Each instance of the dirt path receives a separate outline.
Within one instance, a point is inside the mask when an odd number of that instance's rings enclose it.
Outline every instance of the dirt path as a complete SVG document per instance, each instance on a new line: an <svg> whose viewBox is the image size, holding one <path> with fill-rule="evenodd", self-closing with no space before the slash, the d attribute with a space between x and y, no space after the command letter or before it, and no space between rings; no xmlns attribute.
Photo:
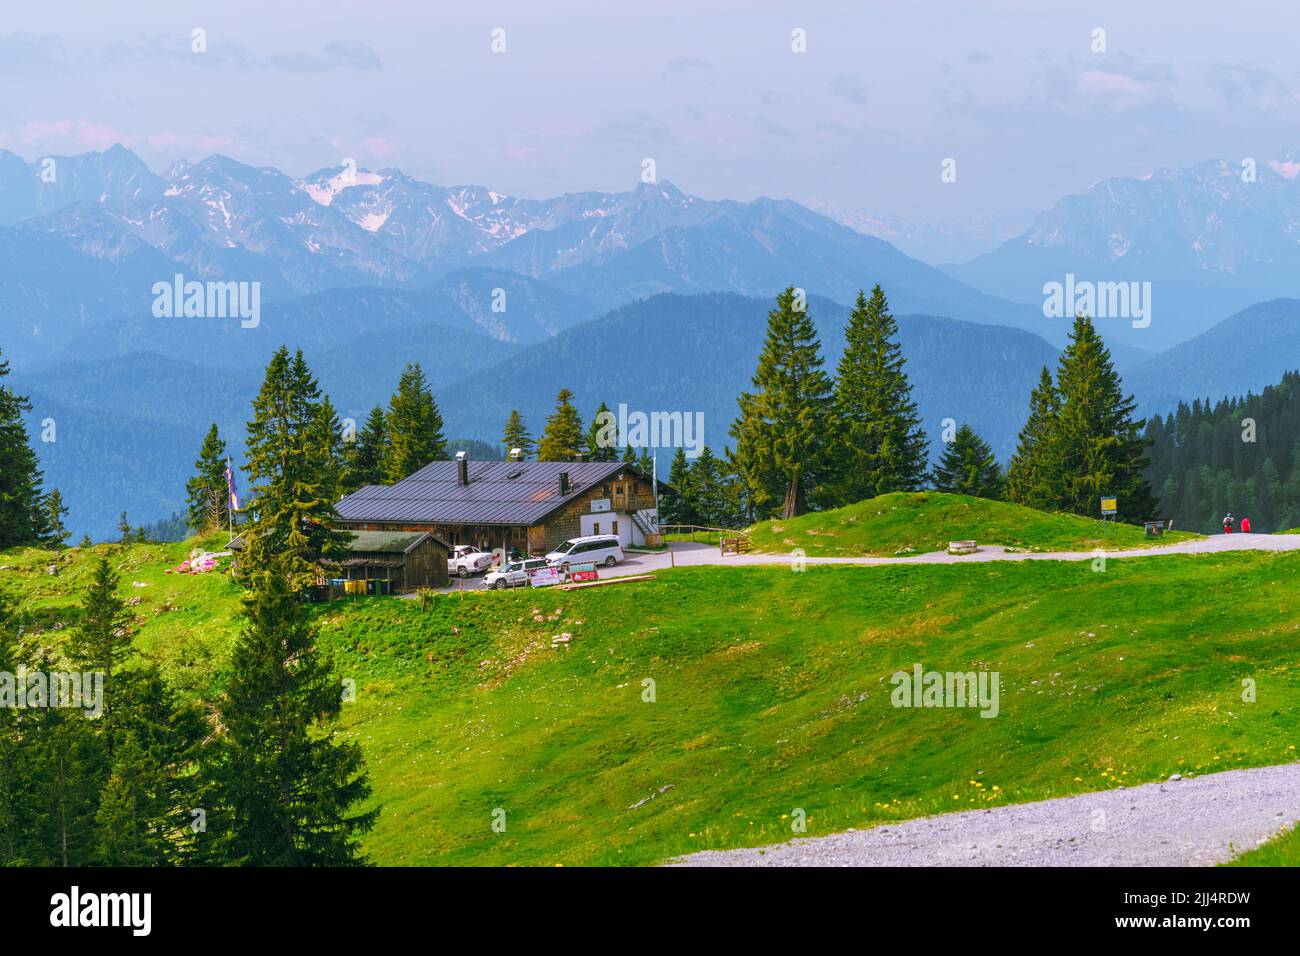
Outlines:
<svg viewBox="0 0 1300 956"><path fill-rule="evenodd" d="M1238 770L1020 805L940 815L755 849L699 852L671 862L675 865L698 866L1191 866L1223 863L1300 821L1300 762L1279 766Z"/></svg>

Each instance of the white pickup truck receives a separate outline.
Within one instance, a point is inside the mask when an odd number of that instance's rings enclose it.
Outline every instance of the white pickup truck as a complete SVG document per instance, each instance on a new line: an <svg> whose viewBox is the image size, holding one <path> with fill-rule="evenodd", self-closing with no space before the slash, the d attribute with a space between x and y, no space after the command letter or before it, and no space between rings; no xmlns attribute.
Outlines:
<svg viewBox="0 0 1300 956"><path fill-rule="evenodd" d="M481 551L469 545L459 545L454 547L448 562L448 573L463 578L486 571L493 563L493 556L489 553Z"/></svg>

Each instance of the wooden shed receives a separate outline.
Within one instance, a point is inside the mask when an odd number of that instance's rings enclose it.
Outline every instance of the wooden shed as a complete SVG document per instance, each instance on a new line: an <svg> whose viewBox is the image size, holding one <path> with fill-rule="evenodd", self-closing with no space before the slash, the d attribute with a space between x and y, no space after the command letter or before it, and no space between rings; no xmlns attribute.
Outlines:
<svg viewBox="0 0 1300 956"><path fill-rule="evenodd" d="M442 587L448 585L448 563L451 547L435 535L425 532L354 531L348 557L340 562L340 573L345 582L365 582L364 593L401 593L424 587Z"/></svg>

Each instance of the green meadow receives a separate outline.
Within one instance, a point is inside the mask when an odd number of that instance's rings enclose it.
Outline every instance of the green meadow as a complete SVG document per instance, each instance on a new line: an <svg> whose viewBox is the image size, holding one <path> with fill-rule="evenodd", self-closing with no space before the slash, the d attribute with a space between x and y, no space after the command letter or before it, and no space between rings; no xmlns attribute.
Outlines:
<svg viewBox="0 0 1300 956"><path fill-rule="evenodd" d="M314 609L322 649L358 691L336 729L363 746L382 816L365 844L375 863L402 865L455 864L536 865L653 864L696 849L759 845L788 838L796 807L807 816L807 836L932 813L1045 798L1233 768L1293 761L1300 738L1300 603L1295 600L1300 554L1227 554L1113 559L1098 573L1090 561L934 566L676 569L649 581L566 593L551 589L438 596L424 610L416 600L365 597ZM174 685L197 696L218 694L239 620L238 589L225 575L167 575L191 545L102 546L122 572L122 596L136 599L137 649L157 660ZM33 550L0 554L0 585L19 596L25 639L56 646L75 620L91 557L73 548L59 555ZM973 709L905 709L892 707L890 675L919 663L927 670L996 671L1000 676L1000 713L988 720ZM1245 678L1256 681L1257 701L1241 700Z"/></svg>
<svg viewBox="0 0 1300 956"><path fill-rule="evenodd" d="M1068 551L1128 549L1202 537L1193 533L1173 531L1152 540L1142 527L1061 513L1047 513L1007 502L934 492L897 493L887 494L838 509L763 522L750 528L750 540L757 551L787 552L800 547L809 556L884 556L945 550L951 540L975 540L982 545L1000 545L1026 551Z"/></svg>

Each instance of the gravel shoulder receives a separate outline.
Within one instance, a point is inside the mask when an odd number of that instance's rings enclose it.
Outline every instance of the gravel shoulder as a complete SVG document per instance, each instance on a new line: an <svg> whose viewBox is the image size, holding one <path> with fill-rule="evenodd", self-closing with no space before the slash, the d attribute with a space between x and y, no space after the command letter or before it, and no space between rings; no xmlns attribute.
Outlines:
<svg viewBox="0 0 1300 956"><path fill-rule="evenodd" d="M1237 770L1018 805L945 814L760 848L700 852L671 861L672 865L699 866L1204 866L1225 862L1300 822L1300 762L1276 766Z"/></svg>

